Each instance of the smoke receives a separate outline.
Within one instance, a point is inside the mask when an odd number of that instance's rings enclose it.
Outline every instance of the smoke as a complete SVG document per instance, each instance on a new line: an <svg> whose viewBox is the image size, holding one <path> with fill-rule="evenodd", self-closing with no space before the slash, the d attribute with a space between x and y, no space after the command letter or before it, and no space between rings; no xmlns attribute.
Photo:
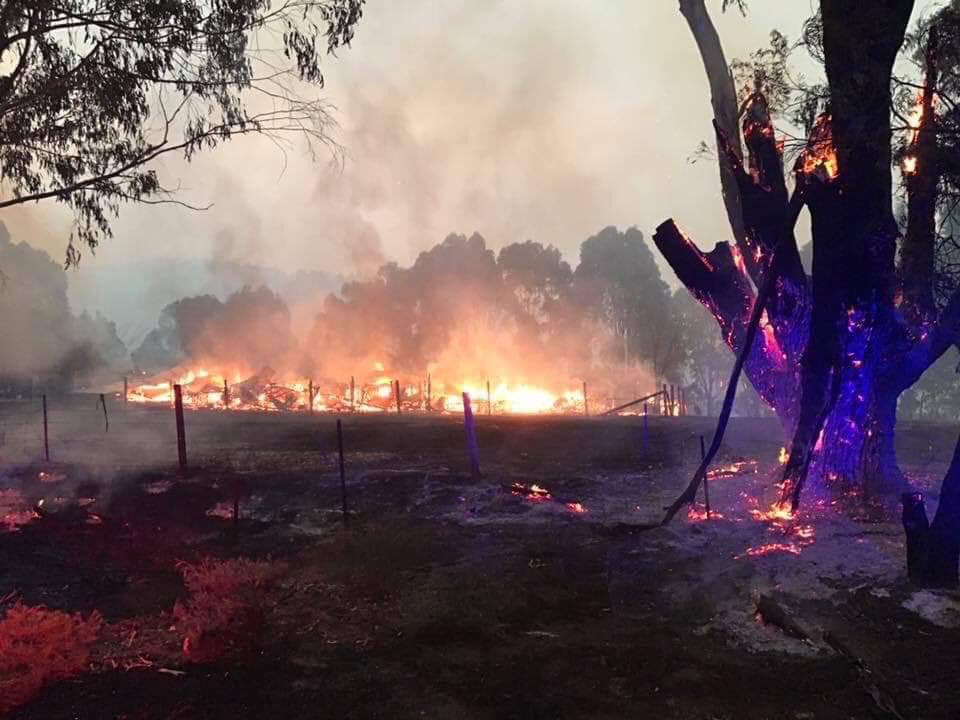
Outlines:
<svg viewBox="0 0 960 720"><path fill-rule="evenodd" d="M67 298L67 279L64 270L44 252L33 248L24 242L14 243L5 225L0 221L0 270L3 274L0 290L0 335L4 340L0 345L0 388L6 392L22 392L34 387L50 387L67 388L97 381L96 373L125 368L129 361L126 348L117 336L116 327L102 316L83 313L78 316L72 314Z"/></svg>
<svg viewBox="0 0 960 720"><path fill-rule="evenodd" d="M181 299L163 308L157 325L133 353L133 360L139 370L149 372L167 370L188 362L193 367L212 367L226 375L244 378L267 369L274 371L291 367L295 346L288 307L278 295L265 287L245 287L222 301L210 294Z"/></svg>
<svg viewBox="0 0 960 720"><path fill-rule="evenodd" d="M179 188L179 199L212 208L201 213L174 206L127 206L96 256L87 252L67 288L71 305L110 316L128 347L138 347L164 307L180 298L209 294L223 299L245 286L267 285L288 305L294 334L303 344L328 293L339 288L343 279L369 279L391 260L408 267L452 228L477 228L495 251L530 238L556 248L573 264L580 240L608 223L649 228L672 214L703 246L728 237L714 162L687 163L699 140L711 137L709 95L694 44L674 2L641 3L615 8L569 0L532 0L526 3L413 0L402 3L371 0L355 41L327 63L325 95L341 127L331 132L344 151L343 164L316 160L296 141L280 147L266 138L242 137L199 155L190 164L169 155L156 167L165 186ZM810 8L757 3L746 22L735 13L716 18L730 57L742 56L767 42L767 30L777 26L793 36ZM4 218L31 232L16 232L60 261L70 223L55 203L5 211Z"/></svg>

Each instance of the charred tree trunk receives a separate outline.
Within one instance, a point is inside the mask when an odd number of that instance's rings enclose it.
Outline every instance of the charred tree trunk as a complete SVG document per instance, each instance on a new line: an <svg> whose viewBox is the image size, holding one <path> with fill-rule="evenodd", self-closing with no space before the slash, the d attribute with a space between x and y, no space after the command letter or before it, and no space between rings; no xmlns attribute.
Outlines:
<svg viewBox="0 0 960 720"><path fill-rule="evenodd" d="M929 524L922 493L908 493L903 495L903 523L907 540L907 558L908 574L911 580L924 586L945 587L956 587L960 581L958 574L960 567L960 441L958 441L950 467L944 479L937 509L933 522Z"/></svg>

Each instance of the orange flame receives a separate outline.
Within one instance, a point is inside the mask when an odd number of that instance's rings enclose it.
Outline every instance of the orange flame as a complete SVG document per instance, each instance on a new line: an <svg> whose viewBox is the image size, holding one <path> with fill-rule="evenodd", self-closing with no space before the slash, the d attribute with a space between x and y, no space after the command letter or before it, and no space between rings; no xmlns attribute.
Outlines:
<svg viewBox="0 0 960 720"><path fill-rule="evenodd" d="M838 178L839 173L838 159L832 137L831 116L827 113L823 113L817 119L807 144L798 161L800 171L804 174L817 177L826 183Z"/></svg>

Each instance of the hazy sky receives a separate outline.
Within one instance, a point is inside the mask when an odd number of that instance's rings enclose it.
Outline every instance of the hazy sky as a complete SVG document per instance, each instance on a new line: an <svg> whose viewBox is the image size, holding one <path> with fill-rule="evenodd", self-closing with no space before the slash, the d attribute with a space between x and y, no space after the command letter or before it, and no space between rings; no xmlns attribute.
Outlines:
<svg viewBox="0 0 960 720"><path fill-rule="evenodd" d="M86 255L80 269L157 255L246 260L292 270L304 268L346 273L368 270L384 258L406 263L450 232L481 232L494 247L528 239L556 245L575 263L578 243L607 224L639 226L647 236L665 217L675 217L702 246L728 237L713 160L689 161L700 140L710 138L710 108L705 76L692 38L674 0L401 0L370 0L353 45L326 63L326 98L335 105L340 127L334 134L348 154L342 171L329 166L327 156L314 163L295 146L284 157L267 141L243 137L189 164L168 160L162 170L168 185L181 184L184 200L215 205L202 214L175 207L128 207L95 258ZM732 11L721 17L718 0L711 3L729 57L741 56L764 44L775 26L794 38L812 6L808 0L753 0L748 19ZM68 221L48 207L39 206L17 213L11 225L16 239L27 239L62 258Z"/></svg>

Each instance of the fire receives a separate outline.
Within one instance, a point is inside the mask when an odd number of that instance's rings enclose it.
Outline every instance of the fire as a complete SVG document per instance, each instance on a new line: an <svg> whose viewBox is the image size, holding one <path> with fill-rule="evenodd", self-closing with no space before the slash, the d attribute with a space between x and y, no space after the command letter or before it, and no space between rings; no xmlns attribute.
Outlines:
<svg viewBox="0 0 960 720"><path fill-rule="evenodd" d="M735 559L741 559L745 557L757 557L764 556L776 553L786 553L794 555L801 555L801 549L798 545L791 543L769 543L761 545L750 547L743 553L735 556Z"/></svg>
<svg viewBox="0 0 960 720"><path fill-rule="evenodd" d="M568 390L556 393L543 388L523 383L516 385L500 383L495 387L491 387L489 398L492 412L500 414L540 414L560 412L583 412L583 400L581 390ZM453 413L463 412L462 392L467 392L475 406L486 408L488 401L487 388L479 383L464 382L456 385L456 391L441 398L438 410Z"/></svg>
<svg viewBox="0 0 960 720"><path fill-rule="evenodd" d="M925 120L926 112L925 104L926 96L926 90L922 89L917 92L916 99L907 116L908 136L908 147L915 148L919 142L921 130ZM919 167L918 157L911 153L903 158L901 167L904 174L909 176L917 174ZM930 98L931 110L937 105L937 96Z"/></svg>
<svg viewBox="0 0 960 720"><path fill-rule="evenodd" d="M552 500L552 496L549 490L545 489L536 484L527 487L520 483L513 483L511 490L513 495L524 497L527 500L534 503L546 502Z"/></svg>
<svg viewBox="0 0 960 720"><path fill-rule="evenodd" d="M757 472L758 463L754 460L741 460L729 463L726 465L708 471L706 475L708 480L714 480L739 475L748 472Z"/></svg>
<svg viewBox="0 0 960 720"><path fill-rule="evenodd" d="M708 517L705 506L699 505L691 505L688 509L687 518L692 522L702 522L715 519L723 519L723 514L711 509Z"/></svg>
<svg viewBox="0 0 960 720"><path fill-rule="evenodd" d="M789 454L785 446L780 448L778 458L778 462L780 465L784 465L788 462Z"/></svg>
<svg viewBox="0 0 960 720"><path fill-rule="evenodd" d="M773 505L769 510L763 511L757 508L751 510L751 514L756 519L762 521L788 521L793 519L794 515L792 509L786 504L782 504L778 502Z"/></svg>
<svg viewBox="0 0 960 720"><path fill-rule="evenodd" d="M915 102L907 116L907 123L909 130L909 144L914 145L918 142L921 128L924 120L925 113L924 102L925 90L922 89L917 92Z"/></svg>
<svg viewBox="0 0 960 720"><path fill-rule="evenodd" d="M564 506L571 512L577 514L582 514L587 513L587 509L579 502L569 502Z"/></svg>
<svg viewBox="0 0 960 720"><path fill-rule="evenodd" d="M831 117L827 112L819 116L812 131L806 147L799 158L798 169L804 174L818 177L825 182L829 182L837 178L839 174L839 168L837 155L832 139Z"/></svg>
<svg viewBox="0 0 960 720"><path fill-rule="evenodd" d="M443 413L463 413L462 393L467 392L472 399L475 412L503 414L541 414L554 413L583 414L585 405L581 388L557 390L524 382L489 385L485 382L466 380L454 383L418 379L414 382L387 374L382 363L373 363L371 373L358 382L321 381L314 383L300 379L280 378L268 367L254 374L235 371L212 371L202 367L171 371L169 379L153 379L129 388L127 401L145 405L168 406L174 402L173 385L181 384L184 407L192 409L247 410L271 411L312 410L318 412L393 412L397 409L396 382L400 383L400 406L402 411L426 410ZM591 408L603 409L600 399L591 402Z"/></svg>
<svg viewBox="0 0 960 720"><path fill-rule="evenodd" d="M28 507L28 502L18 490L12 489L0 489L0 530L8 532L17 532L20 527L40 518L36 508Z"/></svg>
<svg viewBox="0 0 960 720"><path fill-rule="evenodd" d="M743 255L739 247L734 244L731 248L731 253L733 257L734 263L740 273L746 275L747 270Z"/></svg>
<svg viewBox="0 0 960 720"><path fill-rule="evenodd" d="M765 309L760 318L759 324L762 334L765 352L766 356L778 367L783 367L783 364L786 359L786 355L783 351L776 337L775 329L768 316Z"/></svg>

